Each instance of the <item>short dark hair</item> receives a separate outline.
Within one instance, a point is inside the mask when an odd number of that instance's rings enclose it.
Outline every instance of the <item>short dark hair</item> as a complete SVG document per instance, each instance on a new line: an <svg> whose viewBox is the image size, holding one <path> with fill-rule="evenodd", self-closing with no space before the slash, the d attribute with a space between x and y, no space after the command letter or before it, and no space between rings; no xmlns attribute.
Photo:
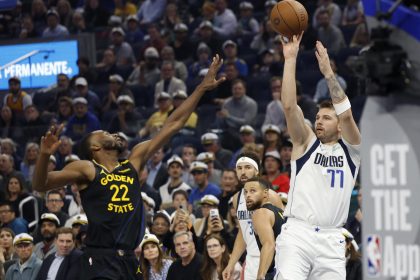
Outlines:
<svg viewBox="0 0 420 280"><path fill-rule="evenodd" d="M15 213L16 215L16 209L14 207L13 203L9 201L2 201L4 202L0 202L0 207L7 206L9 206L10 211Z"/></svg>
<svg viewBox="0 0 420 280"><path fill-rule="evenodd" d="M268 181L264 179L258 177L254 177L245 182L245 184L249 182L258 182L260 186L264 189L272 189L272 184Z"/></svg>
<svg viewBox="0 0 420 280"><path fill-rule="evenodd" d="M333 109L334 111L334 107L331 99L328 99L323 101L318 105L319 107L319 109L324 108Z"/></svg>
<svg viewBox="0 0 420 280"><path fill-rule="evenodd" d="M180 189L182 190L179 190L175 191L172 195L172 200L174 199L176 195L183 195L188 202L188 193L184 190Z"/></svg>
<svg viewBox="0 0 420 280"><path fill-rule="evenodd" d="M79 151L78 155L80 159L85 160L92 160L93 156L90 146L91 145L90 140L92 133L88 133L88 134L84 136L80 142L78 151Z"/></svg>
<svg viewBox="0 0 420 280"><path fill-rule="evenodd" d="M222 174L226 172L232 172L236 174L236 170L235 170L231 168L227 168L222 170Z"/></svg>
<svg viewBox="0 0 420 280"><path fill-rule="evenodd" d="M236 161L240 158L243 157L247 157L253 159L258 165L258 170L260 170L260 160L259 156L255 153L251 152L243 152L241 153L237 156Z"/></svg>
<svg viewBox="0 0 420 280"><path fill-rule="evenodd" d="M58 228L56 231L55 237L58 238L59 235L62 234L71 234L73 242L74 240L75 242L75 237L73 233L72 228L66 227L61 227L62 228Z"/></svg>
<svg viewBox="0 0 420 280"><path fill-rule="evenodd" d="M61 198L61 193L57 190L53 190L49 191L46 195L47 200L49 196L53 194L56 194L60 196Z"/></svg>
<svg viewBox="0 0 420 280"><path fill-rule="evenodd" d="M182 152L184 148L192 148L195 156L196 154L197 156L197 150L195 146L191 144L187 143L189 144L185 144L182 149Z"/></svg>
<svg viewBox="0 0 420 280"><path fill-rule="evenodd" d="M246 88L246 82L243 80L238 78L238 79L233 80L232 83L232 87L237 84L240 83Z"/></svg>

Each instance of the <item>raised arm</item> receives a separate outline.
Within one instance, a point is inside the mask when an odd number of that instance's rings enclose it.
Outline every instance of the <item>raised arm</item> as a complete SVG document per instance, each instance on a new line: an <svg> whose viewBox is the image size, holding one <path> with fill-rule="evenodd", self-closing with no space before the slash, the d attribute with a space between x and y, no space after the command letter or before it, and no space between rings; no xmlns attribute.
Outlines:
<svg viewBox="0 0 420 280"><path fill-rule="evenodd" d="M360 144L361 140L361 135L356 123L353 117L349 101L345 93L338 82L334 73L331 67L329 58L327 50L320 41L317 41L316 46L316 55L319 65L320 70L324 76L328 84L329 91L332 100L337 113L337 108L343 108L344 111L340 113L342 109L338 109L338 116L341 128L341 133L343 138L352 145L356 145Z"/></svg>
<svg viewBox="0 0 420 280"><path fill-rule="evenodd" d="M159 133L150 141L144 142L139 144L134 147L130 156L129 159L135 168L141 169L145 163L146 158L147 159L161 147L169 141L172 136L182 128L189 117L196 107L199 101L206 91L212 90L225 80L224 76L216 81L216 75L224 61L217 55L213 59L208 72L200 84L196 88L190 97L189 97L168 117Z"/></svg>
<svg viewBox="0 0 420 280"><path fill-rule="evenodd" d="M310 135L313 133L305 123L303 113L297 104L296 87L296 62L299 49L299 45L303 35L303 33L299 36L293 36L293 39L288 42L282 40L283 48L283 53L285 58L282 87L281 96L281 101L285 115L289 133L294 146L294 150L297 150L301 147L305 148L310 139Z"/></svg>
<svg viewBox="0 0 420 280"><path fill-rule="evenodd" d="M272 262L274 257L275 247L275 240L274 233L272 227L274 218L273 216L273 212L269 210L264 208L259 209L255 210L252 216L252 221L255 233L257 233L262 246L261 250L259 267L258 270L257 279L265 279L265 276Z"/></svg>

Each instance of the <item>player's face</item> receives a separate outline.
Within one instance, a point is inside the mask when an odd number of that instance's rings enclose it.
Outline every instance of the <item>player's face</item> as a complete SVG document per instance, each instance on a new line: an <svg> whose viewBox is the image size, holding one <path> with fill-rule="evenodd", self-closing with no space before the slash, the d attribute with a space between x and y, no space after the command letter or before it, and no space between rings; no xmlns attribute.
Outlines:
<svg viewBox="0 0 420 280"><path fill-rule="evenodd" d="M260 208L263 202L263 200L266 195L266 190L263 189L258 182L249 182L245 184L244 188L244 192L246 203L247 210L251 211Z"/></svg>
<svg viewBox="0 0 420 280"><path fill-rule="evenodd" d="M168 172L171 178L180 178L182 174L182 168L180 164L175 162L171 164L168 169Z"/></svg>
<svg viewBox="0 0 420 280"><path fill-rule="evenodd" d="M121 138L118 134L110 134L109 132L100 130L101 131L95 131L92 137L91 143L99 143L100 146L105 150L115 150L119 152L122 152L124 148L124 144Z"/></svg>
<svg viewBox="0 0 420 280"><path fill-rule="evenodd" d="M326 143L335 141L339 138L340 129L339 125L338 118L334 110L327 108L321 108L317 114L315 124L316 131L316 135L322 143Z"/></svg>
<svg viewBox="0 0 420 280"><path fill-rule="evenodd" d="M206 249L208 254L211 259L216 259L220 257L224 252L226 248L220 244L219 240L215 239L216 238L212 238L208 240L206 244Z"/></svg>
<svg viewBox="0 0 420 280"><path fill-rule="evenodd" d="M74 242L73 237L71 233L61 233L63 234L59 234L56 240L57 255L61 256L65 256L69 255L71 251L74 247Z"/></svg>
<svg viewBox="0 0 420 280"><path fill-rule="evenodd" d="M175 248L176 253L182 258L186 258L190 256L193 252L194 246L192 241L190 241L188 236L186 235L183 235L179 236L174 240Z"/></svg>
<svg viewBox="0 0 420 280"><path fill-rule="evenodd" d="M149 243L151 242L147 243L143 246L144 258L148 260L149 262L153 260L156 260L159 256L159 252L158 245L154 243Z"/></svg>
<svg viewBox="0 0 420 280"><path fill-rule="evenodd" d="M236 173L237 177L241 183L244 183L253 177L257 176L258 175L258 171L251 165L247 163L241 163L237 165L236 169Z"/></svg>

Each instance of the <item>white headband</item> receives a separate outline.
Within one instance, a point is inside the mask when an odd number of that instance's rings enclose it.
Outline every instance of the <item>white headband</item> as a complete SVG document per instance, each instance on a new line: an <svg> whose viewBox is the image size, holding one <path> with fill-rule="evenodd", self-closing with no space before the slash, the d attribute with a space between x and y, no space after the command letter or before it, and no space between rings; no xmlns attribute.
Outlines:
<svg viewBox="0 0 420 280"><path fill-rule="evenodd" d="M238 167L239 164L243 163L247 163L251 165L258 171L259 171L258 165L256 161L251 158L247 157L242 157L238 159L236 163L236 167Z"/></svg>

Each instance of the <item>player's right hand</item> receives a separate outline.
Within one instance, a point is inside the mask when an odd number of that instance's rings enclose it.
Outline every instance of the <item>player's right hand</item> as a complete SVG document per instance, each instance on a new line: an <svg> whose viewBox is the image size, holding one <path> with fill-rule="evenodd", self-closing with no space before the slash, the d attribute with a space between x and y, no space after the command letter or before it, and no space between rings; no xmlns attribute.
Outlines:
<svg viewBox="0 0 420 280"><path fill-rule="evenodd" d="M233 269L233 267L232 267L228 264L224 270L222 274L223 278L223 280L230 280L232 275Z"/></svg>
<svg viewBox="0 0 420 280"><path fill-rule="evenodd" d="M61 143L59 139L59 137L64 128L63 124L59 125L52 125L45 135L41 139L41 144L40 151L41 153L51 155L55 153Z"/></svg>
<svg viewBox="0 0 420 280"><path fill-rule="evenodd" d="M281 40L283 47L283 55L285 59L286 60L292 58L297 58L298 53L301 41L303 36L303 32L299 35L293 35L293 37L287 41L285 37L281 36Z"/></svg>

